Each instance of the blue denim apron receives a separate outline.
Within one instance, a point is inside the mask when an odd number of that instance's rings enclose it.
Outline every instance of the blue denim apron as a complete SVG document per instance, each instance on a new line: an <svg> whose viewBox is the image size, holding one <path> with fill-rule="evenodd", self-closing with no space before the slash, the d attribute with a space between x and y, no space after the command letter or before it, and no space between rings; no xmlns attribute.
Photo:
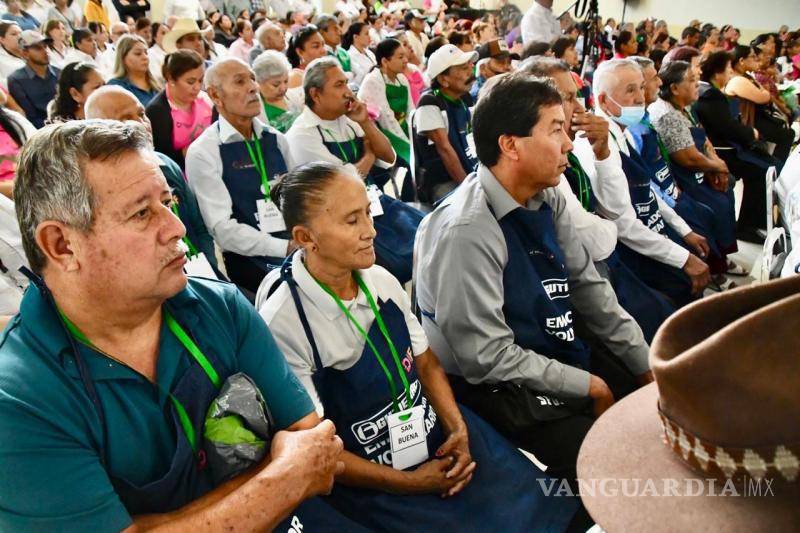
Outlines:
<svg viewBox="0 0 800 533"><path fill-rule="evenodd" d="M637 144L638 153L646 166L651 170L651 182L657 186L657 191L665 202L672 207L681 218L691 227L693 231L705 237L711 249L711 256L721 256L719 241L715 224L715 217L712 209L682 191L675 182L670 169L670 161L663 156L657 133L652 125L643 122L630 130Z"/></svg>
<svg viewBox="0 0 800 533"><path fill-rule="evenodd" d="M550 479L476 415L459 405L469 432L470 453L478 466L471 481L463 491L454 497L443 499L438 495L401 495L337 484L328 500L337 510L373 530L404 532L411 530L435 531L455 527L460 531L564 531L578 503L567 498L546 499L542 494L537 479ZM313 354L316 370L312 377L327 417L334 422L347 450L365 459L391 467L391 454L385 417L392 409L392 399L387 380L372 351L366 343L357 363L345 371L323 367L315 339L291 272L291 256L281 268L281 281L287 283ZM424 406L428 448L431 459L445 440L444 431L421 386L415 368L415 362L404 314L392 300L383 301L378 298L376 302L390 336L403 360L403 367L411 387L413 406ZM368 333L384 361L390 361L393 356L375 320ZM396 382L400 382L395 365L386 363Z"/></svg>
<svg viewBox="0 0 800 533"><path fill-rule="evenodd" d="M613 251L602 263L608 271L607 279L613 288L619 303L636 321L642 330L646 341L650 343L661 324L674 312L674 308L660 295L651 289L645 284L620 260L617 252ZM584 209L591 213L595 213L597 200L588 177L582 168L578 159L570 153L568 159L572 165L563 172L572 190L581 202Z"/></svg>
<svg viewBox="0 0 800 533"><path fill-rule="evenodd" d="M448 140L456 153L465 172L469 174L477 168L477 155L471 152L467 138L472 133L471 118L469 108L463 99L453 102L434 92L424 93L416 106L435 105L446 112L448 124ZM439 184L452 181L434 145L430 143L424 134L414 134L416 146L417 167L424 169L424 187L429 190Z"/></svg>
<svg viewBox="0 0 800 533"><path fill-rule="evenodd" d="M514 342L522 347L544 354L565 364L586 370L590 369L590 350L575 334L573 326L573 310L570 300L568 275L563 254L558 244L552 209L544 202L537 211L519 207L506 215L498 222L506 240L508 260L503 272L504 301L503 312L507 323L514 333Z"/></svg>
<svg viewBox="0 0 800 533"><path fill-rule="evenodd" d="M373 219L376 235L374 242L378 264L384 267L402 283L410 281L412 276L413 258L413 247L417 229L423 217L423 213L400 201L381 193L380 201L384 214ZM351 140L339 142L327 139L319 125L318 130L323 143L328 151L343 162L353 164L364 156L364 139L356 135L355 131L351 129L353 136ZM366 178L367 183L382 187L389 179L387 170L374 166Z"/></svg>
<svg viewBox="0 0 800 533"><path fill-rule="evenodd" d="M231 197L233 218L238 222L258 229L256 200L263 200L265 196L260 175L250 157L245 141L240 141L218 145L222 164L222 179ZM244 256L231 252L224 252L223 256L229 273L245 269L263 273L264 277L273 267L281 264L283 257L254 256ZM277 176L287 172L287 167L278 145L276 135L264 129L259 140L264 158L270 182ZM254 292L258 287L256 280L235 279L232 275L231 281ZM286 239L291 238L288 231L271 233L277 238Z"/></svg>
<svg viewBox="0 0 800 533"><path fill-rule="evenodd" d="M717 243L721 249L726 250L730 249L736 245L736 233L735 204L733 189L735 185L735 180L733 176L730 177L728 191L723 193L715 190L705 182L703 172L695 172L683 167L672 160L669 165L673 176L684 193L690 196L700 203L708 206L714 216L713 221L714 233ZM691 131L695 146L699 151L704 153L705 148L706 134L704 129L697 126L692 126Z"/></svg>

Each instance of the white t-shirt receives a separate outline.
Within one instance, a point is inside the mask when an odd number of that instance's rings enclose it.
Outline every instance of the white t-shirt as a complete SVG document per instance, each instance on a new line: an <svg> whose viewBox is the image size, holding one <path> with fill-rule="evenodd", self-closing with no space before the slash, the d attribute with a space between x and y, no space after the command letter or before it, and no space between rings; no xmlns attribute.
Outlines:
<svg viewBox="0 0 800 533"><path fill-rule="evenodd" d="M523 44L527 44L531 42L544 42L551 43L561 35L560 23L553 13L551 9L543 6L535 0L525 14L521 23L521 29Z"/></svg>
<svg viewBox="0 0 800 533"><path fill-rule="evenodd" d="M345 370L351 367L360 360L365 344L364 338L352 323L344 314L330 295L323 290L305 268L301 252L293 256L292 270L302 304L320 354L320 359L324 367ZM323 416L324 410L312 380L312 375L315 369L312 350L303 328L288 285L283 282L267 300L268 289L278 282L280 271L274 270L262 281L256 300L256 307L265 321L291 368L306 388L315 405L319 415ZM378 301L393 301L404 315L410 338L414 356L418 356L427 351L429 344L423 329L411 309L409 297L396 278L383 268L376 265L366 270L360 270L359 274L378 305ZM356 299L342 302L364 329L368 333L375 319L365 294L359 289Z"/></svg>

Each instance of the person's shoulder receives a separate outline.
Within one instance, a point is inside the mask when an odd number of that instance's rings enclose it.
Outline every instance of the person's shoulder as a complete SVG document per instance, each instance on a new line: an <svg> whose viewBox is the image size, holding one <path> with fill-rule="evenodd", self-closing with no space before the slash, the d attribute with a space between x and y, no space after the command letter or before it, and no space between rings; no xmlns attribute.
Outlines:
<svg viewBox="0 0 800 533"><path fill-rule="evenodd" d="M214 153L219 153L210 149L219 145L220 136L219 135L218 122L213 122L210 126L203 131L189 146L186 155L187 162L191 156L197 157L208 156Z"/></svg>
<svg viewBox="0 0 800 533"><path fill-rule="evenodd" d="M259 314L275 333L279 333L286 323L297 324L296 311L288 284L280 280L280 269L275 269L268 274L260 284L256 298L256 308Z"/></svg>
<svg viewBox="0 0 800 533"><path fill-rule="evenodd" d="M489 235L494 234L499 227L489 209L486 194L475 172L467 177L455 191L441 201L440 205L423 220L420 227L427 228L436 240L452 239L459 242L482 241Z"/></svg>
<svg viewBox="0 0 800 533"><path fill-rule="evenodd" d="M446 108L445 103L442 98L437 95L434 91L430 90L426 90L421 95L416 108L421 108L427 106L433 106L442 109Z"/></svg>
<svg viewBox="0 0 800 533"><path fill-rule="evenodd" d="M121 86L127 86L128 82L126 78L122 77L118 77L110 79L107 83L110 85Z"/></svg>
<svg viewBox="0 0 800 533"><path fill-rule="evenodd" d="M29 77L26 66L21 67L16 69L9 74L7 79L9 82L14 81L20 81L24 80L29 79Z"/></svg>

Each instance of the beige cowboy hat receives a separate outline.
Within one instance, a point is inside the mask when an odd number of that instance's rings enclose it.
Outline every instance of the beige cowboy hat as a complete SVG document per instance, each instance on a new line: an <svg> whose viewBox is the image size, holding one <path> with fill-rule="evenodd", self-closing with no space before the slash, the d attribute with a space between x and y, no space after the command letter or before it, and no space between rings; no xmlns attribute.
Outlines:
<svg viewBox="0 0 800 533"><path fill-rule="evenodd" d="M581 446L577 467L581 497L592 518L608 533L631 531L663 532L800 531L800 275L761 285L746 287L701 300L679 311L664 323L652 343L650 361L656 382L622 399L597 420Z"/></svg>
<svg viewBox="0 0 800 533"><path fill-rule="evenodd" d="M177 41L187 35L195 33L202 34L202 32L195 20L187 18L183 18L177 20L171 29L164 36L162 46L164 48L165 52L169 54L177 51Z"/></svg>

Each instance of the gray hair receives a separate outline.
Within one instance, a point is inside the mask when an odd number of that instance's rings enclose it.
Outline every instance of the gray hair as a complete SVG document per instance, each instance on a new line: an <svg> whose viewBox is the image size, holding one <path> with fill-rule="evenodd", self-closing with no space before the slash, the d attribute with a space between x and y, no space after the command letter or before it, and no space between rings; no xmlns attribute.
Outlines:
<svg viewBox="0 0 800 533"><path fill-rule="evenodd" d="M252 68L254 70L257 82L260 83L269 79L286 74L290 71L291 67L285 55L274 50L266 50L260 54L253 63Z"/></svg>
<svg viewBox="0 0 800 533"><path fill-rule="evenodd" d="M135 150L152 150L148 133L142 125L137 123L102 120L74 121L47 126L28 138L19 155L13 196L24 249L32 270L40 274L46 264L46 257L36 244L36 230L42 222L50 220L57 221L83 232L89 232L94 224L97 199L84 174L85 164L92 161L104 161Z"/></svg>
<svg viewBox="0 0 800 533"><path fill-rule="evenodd" d="M554 73L563 72L570 72L570 67L565 61L553 57L543 56L531 56L524 60L519 66L517 70L531 74L537 77L548 78L552 77Z"/></svg>
<svg viewBox="0 0 800 533"><path fill-rule="evenodd" d="M338 20L334 16L327 14L321 14L316 18L315 24L320 31L326 31L331 24L338 24Z"/></svg>
<svg viewBox="0 0 800 533"><path fill-rule="evenodd" d="M485 98L492 90L495 86L499 84L504 78L509 77L512 73L509 72L505 73L499 74L487 79L479 91L478 95L477 102L479 102Z"/></svg>
<svg viewBox="0 0 800 533"><path fill-rule="evenodd" d="M618 78L615 74L617 70L624 68L634 69L638 72L642 72L640 66L633 60L627 58L625 59L613 59L602 62L597 68L594 74L593 81L592 91L595 98L595 107L599 106L598 96L601 94L606 94L616 86Z"/></svg>
<svg viewBox="0 0 800 533"><path fill-rule="evenodd" d="M205 71L204 78L204 86L206 90L211 87L218 89L220 88L223 82L223 78L220 71L224 65L233 62L243 65L250 70L250 66L244 61L235 57L226 57L214 63Z"/></svg>
<svg viewBox="0 0 800 533"><path fill-rule="evenodd" d="M340 64L335 58L327 56L312 61L307 67L304 75L303 86L305 97L305 105L313 109L314 103L310 95L310 90L314 88L322 90L325 84L327 71L333 68L339 68Z"/></svg>
<svg viewBox="0 0 800 533"><path fill-rule="evenodd" d="M283 33L282 29L271 21L266 21L258 27L255 33L255 37L256 39L262 47L265 47L264 41L262 40L266 35L268 31L272 30L280 32L281 34Z"/></svg>
<svg viewBox="0 0 800 533"><path fill-rule="evenodd" d="M655 63L650 59L645 57L637 56L632 56L628 58L638 64L642 71L650 67L655 68Z"/></svg>

